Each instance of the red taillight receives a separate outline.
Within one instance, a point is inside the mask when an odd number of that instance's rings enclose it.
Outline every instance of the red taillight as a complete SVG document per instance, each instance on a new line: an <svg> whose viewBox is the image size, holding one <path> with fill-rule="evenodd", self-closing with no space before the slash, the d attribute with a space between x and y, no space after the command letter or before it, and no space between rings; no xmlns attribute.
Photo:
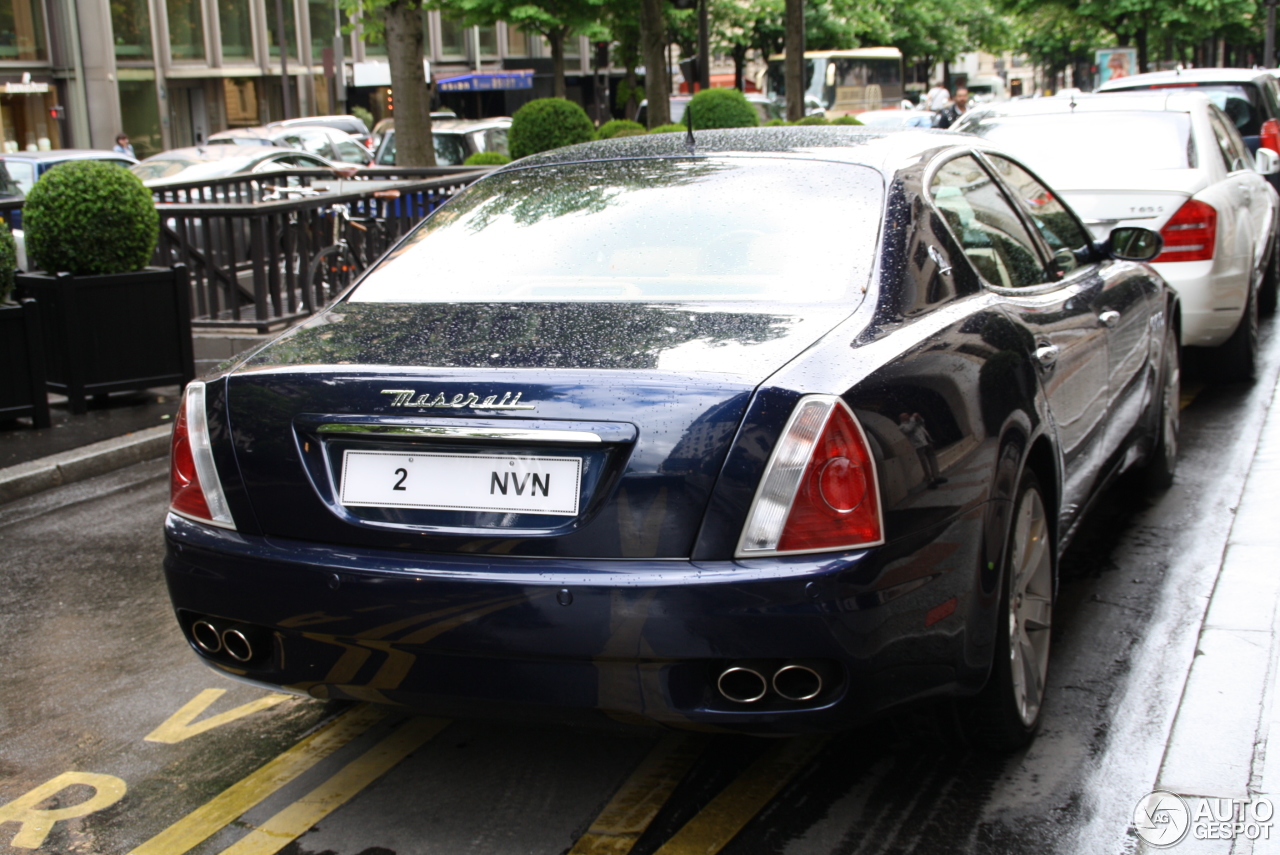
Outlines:
<svg viewBox="0 0 1280 855"><path fill-rule="evenodd" d="M1262 124L1260 136L1260 146L1271 150L1280 153L1280 122L1276 119L1268 119Z"/></svg>
<svg viewBox="0 0 1280 855"><path fill-rule="evenodd" d="M848 406L838 396L806 396L799 402L769 462L743 532L737 553L739 557L782 553L831 551L872 546L884 542L875 465L862 429Z"/></svg>
<svg viewBox="0 0 1280 855"><path fill-rule="evenodd" d="M1212 260L1215 248L1217 212L1211 205L1194 199L1186 202L1173 216L1160 231L1164 248L1160 255L1155 258L1155 262Z"/></svg>
<svg viewBox="0 0 1280 855"><path fill-rule="evenodd" d="M205 412L205 385L198 380L188 385L179 408L171 441L171 493L170 510L181 515L226 528L235 528L214 465Z"/></svg>

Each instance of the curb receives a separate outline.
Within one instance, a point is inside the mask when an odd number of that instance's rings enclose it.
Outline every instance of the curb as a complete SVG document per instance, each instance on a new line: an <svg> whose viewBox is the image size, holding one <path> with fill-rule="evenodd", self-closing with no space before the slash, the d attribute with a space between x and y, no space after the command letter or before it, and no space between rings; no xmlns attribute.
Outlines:
<svg viewBox="0 0 1280 855"><path fill-rule="evenodd" d="M168 425L162 425L92 444L77 449L6 468L0 470L0 505L58 486L83 480L134 464L166 455L169 449L172 428Z"/></svg>

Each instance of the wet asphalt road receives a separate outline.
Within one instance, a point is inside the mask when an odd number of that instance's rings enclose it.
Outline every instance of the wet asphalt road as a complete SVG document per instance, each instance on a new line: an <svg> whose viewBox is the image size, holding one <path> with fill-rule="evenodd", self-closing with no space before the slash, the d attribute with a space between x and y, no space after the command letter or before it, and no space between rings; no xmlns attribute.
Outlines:
<svg viewBox="0 0 1280 855"><path fill-rule="evenodd" d="M731 736L673 735L650 729L595 731L520 724L412 718L393 711L281 696L226 681L195 661L172 618L161 576L161 521L167 498L166 463L150 463L0 507L0 854L13 853L330 853L334 855L609 852L658 853L946 853L1119 852L1131 848L1126 819L1152 780L1181 683L1178 654L1194 641L1217 542L1219 554L1280 365L1280 345L1267 330L1259 383L1208 387L1191 372L1178 483L1154 498L1123 482L1096 508L1063 564L1043 731L1029 751L998 760L958 748L945 713L920 712L824 739L764 740Z"/></svg>

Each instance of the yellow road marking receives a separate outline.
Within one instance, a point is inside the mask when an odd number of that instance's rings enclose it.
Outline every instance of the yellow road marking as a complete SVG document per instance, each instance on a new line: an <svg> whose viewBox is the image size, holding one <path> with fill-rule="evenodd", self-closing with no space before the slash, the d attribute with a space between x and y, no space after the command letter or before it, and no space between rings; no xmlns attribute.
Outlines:
<svg viewBox="0 0 1280 855"><path fill-rule="evenodd" d="M323 728L271 760L255 772L230 787L201 807L134 849L129 855L182 855L366 731L385 716L385 710L362 705L345 713Z"/></svg>
<svg viewBox="0 0 1280 855"><path fill-rule="evenodd" d="M704 747L704 739L688 734L671 734L662 738L625 782L586 832L570 850L569 855L624 855L631 850L675 789Z"/></svg>
<svg viewBox="0 0 1280 855"><path fill-rule="evenodd" d="M1190 406L1200 392L1204 389L1206 384L1202 382L1198 382L1182 386L1181 392L1180 409L1185 409Z"/></svg>
<svg viewBox="0 0 1280 855"><path fill-rule="evenodd" d="M222 851L221 855L272 855L300 836L437 734L449 724L448 719L416 718L410 720L304 797L279 812L239 841Z"/></svg>
<svg viewBox="0 0 1280 855"><path fill-rule="evenodd" d="M274 693L210 717L196 724L191 723L225 693L226 689L205 689L145 737L144 741L173 744L259 711L267 709L289 699L290 695Z"/></svg>
<svg viewBox="0 0 1280 855"><path fill-rule="evenodd" d="M20 826L9 844L14 847L30 849L40 848L56 822L79 818L111 806L124 797L127 787L125 781L110 775L73 771L61 774L12 801L0 806L0 825L17 822ZM68 807L38 808L40 804L67 789L77 785L90 787L95 791L90 798Z"/></svg>
<svg viewBox="0 0 1280 855"><path fill-rule="evenodd" d="M747 823L761 811L772 798L778 794L794 775L814 758L829 739L824 736L802 736L789 739L769 749L657 851L654 855L715 855L736 836Z"/></svg>

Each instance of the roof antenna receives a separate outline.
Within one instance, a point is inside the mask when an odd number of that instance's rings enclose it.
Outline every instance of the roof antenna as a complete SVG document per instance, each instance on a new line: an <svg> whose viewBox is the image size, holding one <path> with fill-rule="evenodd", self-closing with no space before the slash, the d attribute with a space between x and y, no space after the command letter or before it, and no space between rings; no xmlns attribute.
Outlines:
<svg viewBox="0 0 1280 855"><path fill-rule="evenodd" d="M685 109L686 130L685 143L690 156L696 156L696 146L692 126L692 103L690 102Z"/></svg>

